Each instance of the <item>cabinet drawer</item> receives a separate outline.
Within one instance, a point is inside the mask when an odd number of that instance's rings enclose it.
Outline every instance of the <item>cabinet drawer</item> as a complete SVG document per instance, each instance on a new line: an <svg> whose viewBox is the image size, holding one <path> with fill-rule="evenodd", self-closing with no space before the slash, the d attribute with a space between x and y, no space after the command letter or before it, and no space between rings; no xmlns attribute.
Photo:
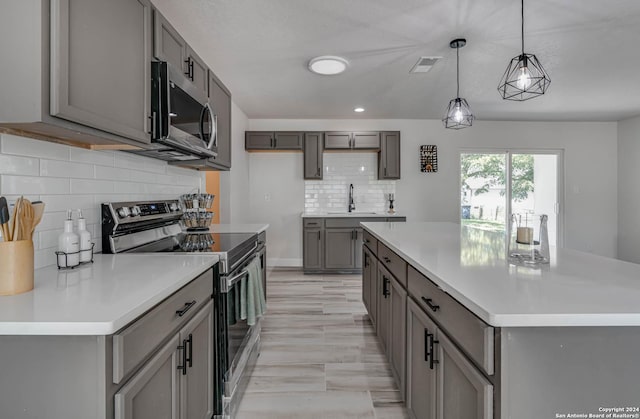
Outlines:
<svg viewBox="0 0 640 419"><path fill-rule="evenodd" d="M148 355L154 351L159 344L188 320L203 306L210 301L213 291L213 280L212 270L208 270L163 301L123 330L113 336L113 382L117 384L140 364ZM177 312L186 308L186 304L195 302L182 317Z"/></svg>
<svg viewBox="0 0 640 419"><path fill-rule="evenodd" d="M407 264L404 260L383 244L379 242L378 244L377 255L382 264L389 270L405 288L407 284Z"/></svg>
<svg viewBox="0 0 640 419"><path fill-rule="evenodd" d="M320 218L304 218L303 221L303 226L306 228L323 228L324 226L324 219Z"/></svg>
<svg viewBox="0 0 640 419"><path fill-rule="evenodd" d="M325 226L328 228L359 228L361 222L384 222L386 218L382 217L382 218L375 217L359 218L350 216L343 218L325 218Z"/></svg>
<svg viewBox="0 0 640 419"><path fill-rule="evenodd" d="M371 234L368 231L364 230L363 233L363 241L364 245L366 245L373 254L377 256L377 252L378 240Z"/></svg>
<svg viewBox="0 0 640 419"><path fill-rule="evenodd" d="M408 292L415 300L442 328L461 348L469 357L490 375L494 375L494 328L485 323L423 275L409 265L408 270Z"/></svg>

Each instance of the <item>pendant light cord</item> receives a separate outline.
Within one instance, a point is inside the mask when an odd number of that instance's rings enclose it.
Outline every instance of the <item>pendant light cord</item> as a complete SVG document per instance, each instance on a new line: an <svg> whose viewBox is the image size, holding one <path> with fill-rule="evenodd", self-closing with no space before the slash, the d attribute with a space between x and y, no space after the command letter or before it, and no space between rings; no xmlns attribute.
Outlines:
<svg viewBox="0 0 640 419"><path fill-rule="evenodd" d="M458 98L460 97L459 92L459 52L459 47L460 49L459 43L456 47L457 61L457 92L456 97Z"/></svg>
<svg viewBox="0 0 640 419"><path fill-rule="evenodd" d="M521 0L521 39L522 51L522 55L524 55L524 0Z"/></svg>

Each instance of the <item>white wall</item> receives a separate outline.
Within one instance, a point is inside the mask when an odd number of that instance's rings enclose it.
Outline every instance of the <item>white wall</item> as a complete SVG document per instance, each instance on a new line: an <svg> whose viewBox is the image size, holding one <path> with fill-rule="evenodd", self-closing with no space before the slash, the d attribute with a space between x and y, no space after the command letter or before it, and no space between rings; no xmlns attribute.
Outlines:
<svg viewBox="0 0 640 419"><path fill-rule="evenodd" d="M618 258L640 264L640 116L618 122Z"/></svg>
<svg viewBox="0 0 640 419"><path fill-rule="evenodd" d="M231 153L232 161L232 171L220 172L220 187L221 223L246 223L251 222L249 200L249 158L244 149L244 132L249 129L249 122L245 113L232 101Z"/></svg>
<svg viewBox="0 0 640 419"><path fill-rule="evenodd" d="M401 148L402 178L396 184L396 209L406 215L409 221L459 221L459 149L479 148L564 149L565 183L565 247L613 257L617 254L617 189L611 186L617 183L617 124L613 122L510 122L476 121L472 128L457 131L444 129L440 121L434 120L249 120L250 130L401 130ZM279 250L278 259L301 263L302 235L301 223L298 216L303 210L303 193L300 189L303 182L301 153L248 153L251 166L249 180L251 184L251 218L272 224L268 244ZM438 146L439 173L421 173L419 167L419 145L434 144ZM264 205L264 191L281 198Z"/></svg>
<svg viewBox="0 0 640 419"><path fill-rule="evenodd" d="M54 264L58 236L62 230L67 209L82 209L88 228L96 245L95 250L101 251L100 204L104 202L136 200L175 199L180 195L204 187L204 175L197 171L169 166L166 162L118 151L93 151L9 135L3 133L0 137L0 193L12 204L21 194L31 201L40 200L46 204L44 216L34 235L35 261L36 268Z"/></svg>

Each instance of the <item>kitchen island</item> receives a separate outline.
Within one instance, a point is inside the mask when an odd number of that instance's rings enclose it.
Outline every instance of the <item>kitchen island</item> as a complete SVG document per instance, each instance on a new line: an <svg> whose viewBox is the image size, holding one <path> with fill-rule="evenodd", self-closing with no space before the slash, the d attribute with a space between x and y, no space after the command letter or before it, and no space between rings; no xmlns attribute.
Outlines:
<svg viewBox="0 0 640 419"><path fill-rule="evenodd" d="M537 268L512 265L508 263L505 234L484 231L449 223L362 223L365 233L363 287L363 298L387 353L411 415L418 418L431 418L445 411L445 417L520 419L573 417L569 415L628 414L631 419L640 417L640 265L633 264L567 249L552 249L551 263Z"/></svg>

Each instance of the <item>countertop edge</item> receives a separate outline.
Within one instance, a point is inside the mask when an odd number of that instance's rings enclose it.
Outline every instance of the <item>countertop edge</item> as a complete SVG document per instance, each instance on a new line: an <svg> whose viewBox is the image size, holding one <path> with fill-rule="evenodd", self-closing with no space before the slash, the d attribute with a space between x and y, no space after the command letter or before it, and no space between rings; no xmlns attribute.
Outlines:
<svg viewBox="0 0 640 419"><path fill-rule="evenodd" d="M357 213L350 215L346 213L335 214L323 213L305 213L301 213L301 218L357 218L401 218L406 217L406 215L399 213L390 214L386 213L362 214Z"/></svg>

